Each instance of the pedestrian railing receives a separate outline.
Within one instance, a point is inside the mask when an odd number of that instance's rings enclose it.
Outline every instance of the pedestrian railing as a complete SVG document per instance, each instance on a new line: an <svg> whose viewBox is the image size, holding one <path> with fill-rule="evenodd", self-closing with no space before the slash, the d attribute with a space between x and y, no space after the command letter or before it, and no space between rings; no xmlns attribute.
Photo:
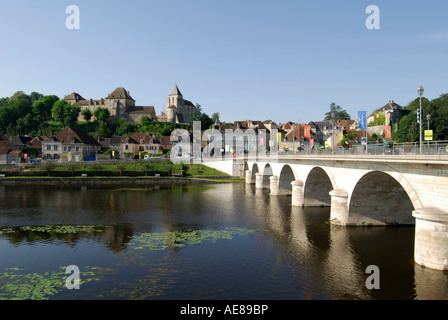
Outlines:
<svg viewBox="0 0 448 320"><path fill-rule="evenodd" d="M380 144L356 145L348 147L340 147L331 149L331 148L312 149L302 148L304 149L294 151L289 149L288 151L283 150L279 150L279 155L337 155L341 156L350 155L425 155L448 155L448 141L433 141L429 142L422 143L422 151L421 153L419 143L402 143Z"/></svg>

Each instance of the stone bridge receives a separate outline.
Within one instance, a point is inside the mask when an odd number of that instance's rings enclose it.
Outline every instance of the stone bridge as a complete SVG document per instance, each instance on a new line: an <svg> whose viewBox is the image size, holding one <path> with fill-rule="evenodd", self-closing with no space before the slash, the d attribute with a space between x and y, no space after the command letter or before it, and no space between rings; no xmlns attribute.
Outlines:
<svg viewBox="0 0 448 320"><path fill-rule="evenodd" d="M267 157L254 159L207 162L203 164L222 171L245 178L246 184L254 184L257 189L269 189L270 196L290 197L292 206L306 207L319 206L331 206L330 222L334 225L347 227L354 226L372 226L415 225L416 230L415 241L415 263L434 269L448 270L448 156L442 156L346 156L342 157L334 156L287 156L283 157L271 158Z"/></svg>

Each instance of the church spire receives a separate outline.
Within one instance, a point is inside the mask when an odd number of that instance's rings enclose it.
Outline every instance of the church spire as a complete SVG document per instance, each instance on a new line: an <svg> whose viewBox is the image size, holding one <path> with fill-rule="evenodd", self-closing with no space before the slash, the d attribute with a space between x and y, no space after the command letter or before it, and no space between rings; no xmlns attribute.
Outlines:
<svg viewBox="0 0 448 320"><path fill-rule="evenodd" d="M169 96L181 96L183 97L180 91L177 86L178 85L175 85L172 91Z"/></svg>

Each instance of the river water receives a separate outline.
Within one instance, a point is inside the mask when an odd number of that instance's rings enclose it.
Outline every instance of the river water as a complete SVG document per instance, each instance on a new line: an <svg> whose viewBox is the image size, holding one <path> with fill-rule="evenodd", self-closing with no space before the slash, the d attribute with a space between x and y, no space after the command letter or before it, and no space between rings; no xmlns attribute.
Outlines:
<svg viewBox="0 0 448 320"><path fill-rule="evenodd" d="M328 222L330 215L329 208L298 208L290 206L290 196L270 197L265 190L258 190L242 183L212 183L165 186L130 187L80 186L0 186L0 299L68 299L79 300L124 299L162 299L225 300L229 299L294 300L448 299L448 274L420 267L413 263L414 227L346 228L331 226ZM77 274L80 279L79 289L68 289L76 283L69 278ZM379 272L372 275L365 270L372 265L377 266ZM379 289L368 289L365 281L379 285ZM77 266L79 273L67 271L67 266Z"/></svg>

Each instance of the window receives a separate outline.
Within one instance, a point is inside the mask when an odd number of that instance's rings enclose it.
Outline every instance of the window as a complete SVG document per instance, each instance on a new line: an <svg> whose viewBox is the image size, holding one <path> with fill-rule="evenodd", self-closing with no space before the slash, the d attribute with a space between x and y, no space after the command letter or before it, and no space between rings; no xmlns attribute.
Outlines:
<svg viewBox="0 0 448 320"><path fill-rule="evenodd" d="M51 145L47 145L47 148L46 148L48 151L51 150Z"/></svg>
<svg viewBox="0 0 448 320"><path fill-rule="evenodd" d="M58 145L54 145L53 148L54 151L57 151L58 149Z"/></svg>
<svg viewBox="0 0 448 320"><path fill-rule="evenodd" d="M70 146L68 146L68 152L71 152L72 151L72 147Z"/></svg>
<svg viewBox="0 0 448 320"><path fill-rule="evenodd" d="M126 145L125 144L125 149L128 150L129 148L128 147L130 146Z"/></svg>
<svg viewBox="0 0 448 320"><path fill-rule="evenodd" d="M75 146L77 147L75 148L76 152L79 152L80 149L79 146Z"/></svg>
<svg viewBox="0 0 448 320"><path fill-rule="evenodd" d="M67 147L65 145L63 148L64 153L65 152L67 152Z"/></svg>

